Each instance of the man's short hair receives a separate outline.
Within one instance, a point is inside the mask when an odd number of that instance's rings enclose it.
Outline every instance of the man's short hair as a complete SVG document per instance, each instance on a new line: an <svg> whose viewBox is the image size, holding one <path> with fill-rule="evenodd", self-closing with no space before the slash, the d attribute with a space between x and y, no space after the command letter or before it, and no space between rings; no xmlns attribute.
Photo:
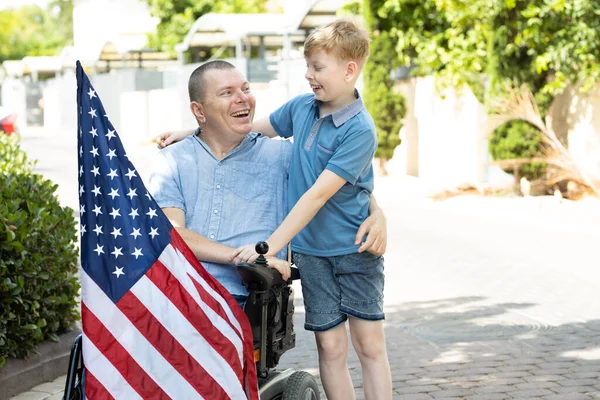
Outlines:
<svg viewBox="0 0 600 400"><path fill-rule="evenodd" d="M353 21L348 19L339 19L321 28L317 29L310 34L305 41L304 46L304 56L309 57L315 53L323 50L341 60L348 61L354 61L362 68L370 53L369 47L370 41L368 32Z"/></svg>
<svg viewBox="0 0 600 400"><path fill-rule="evenodd" d="M228 62L223 60L213 60L203 64L194 70L190 76L188 83L188 90L190 102L194 101L198 102L202 101L205 89L204 85L205 81L204 76L207 71L214 70L220 70L235 69L235 66Z"/></svg>

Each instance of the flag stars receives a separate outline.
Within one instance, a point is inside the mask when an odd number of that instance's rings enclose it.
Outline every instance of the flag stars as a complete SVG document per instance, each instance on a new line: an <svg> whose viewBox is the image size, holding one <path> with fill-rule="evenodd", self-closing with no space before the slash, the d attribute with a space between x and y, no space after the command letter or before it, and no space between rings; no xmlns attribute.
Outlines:
<svg viewBox="0 0 600 400"><path fill-rule="evenodd" d="M79 153L80 158L83 154L83 146L80 146Z"/></svg>
<svg viewBox="0 0 600 400"><path fill-rule="evenodd" d="M91 211L95 213L96 217L100 214L103 214L100 207L101 206L95 205L94 209Z"/></svg>
<svg viewBox="0 0 600 400"><path fill-rule="evenodd" d="M86 230L86 226L85 224L81 224L80 233L82 237L83 235L83 234L87 232Z"/></svg>
<svg viewBox="0 0 600 400"><path fill-rule="evenodd" d="M112 274L116 275L116 276L118 279L120 275L124 275L123 269L122 267L120 268L115 266L115 271L112 272Z"/></svg>
<svg viewBox="0 0 600 400"><path fill-rule="evenodd" d="M83 204L81 205L80 206L80 216L82 216L85 212L85 205Z"/></svg>
<svg viewBox="0 0 600 400"><path fill-rule="evenodd" d="M128 193L127 196L131 198L129 199L132 200L134 196L135 198L137 195L136 191L137 189L130 188Z"/></svg>
<svg viewBox="0 0 600 400"><path fill-rule="evenodd" d="M115 197L120 197L119 192L118 194L118 189L112 188L111 187L111 191L108 195L109 197L110 195L113 201Z"/></svg>
<svg viewBox="0 0 600 400"><path fill-rule="evenodd" d="M80 196L85 192L84 187L83 185L80 185L79 190L79 194Z"/></svg>
<svg viewBox="0 0 600 400"><path fill-rule="evenodd" d="M110 177L112 181L117 175L118 177L117 170L115 169L110 169L110 171L108 175L107 173L107 177Z"/></svg>
<svg viewBox="0 0 600 400"><path fill-rule="evenodd" d="M97 117L96 111L97 110L90 107L90 111L87 113L90 114L92 118Z"/></svg>
<svg viewBox="0 0 600 400"><path fill-rule="evenodd" d="M103 227L96 224L96 226L94 230L92 231L95 232L97 236L100 236L98 235L103 234L102 228Z"/></svg>
<svg viewBox="0 0 600 400"><path fill-rule="evenodd" d="M139 256L143 256L143 254L141 250L142 249L138 249L134 247L134 251L131 255L136 257L136 261L137 260Z"/></svg>
<svg viewBox="0 0 600 400"><path fill-rule="evenodd" d="M119 255L123 255L122 251L122 247L120 248L114 247L113 253L112 251L111 253L116 257L114 258L118 258Z"/></svg>
<svg viewBox="0 0 600 400"><path fill-rule="evenodd" d="M90 152L93 156L94 157L99 155L98 150L96 147L92 146L92 150L90 150Z"/></svg>
<svg viewBox="0 0 600 400"><path fill-rule="evenodd" d="M95 250L92 250L98 253L96 254L99 256L101 255L99 254L104 254L103 247L105 246L100 246L98 243L97 246Z"/></svg>
<svg viewBox="0 0 600 400"><path fill-rule="evenodd" d="M115 239L119 236L122 236L121 231L120 233L121 229L120 228L118 229L115 227L113 227L113 232L111 232L111 235L113 235Z"/></svg>
<svg viewBox="0 0 600 400"><path fill-rule="evenodd" d="M101 187L99 187L95 185L94 184L94 189L91 191L94 193L95 197L102 194L100 188Z"/></svg>
<svg viewBox="0 0 600 400"><path fill-rule="evenodd" d="M115 131L113 130L108 129L108 131L106 135L107 140L110 141L110 139L114 138L116 135L115 136Z"/></svg>
<svg viewBox="0 0 600 400"><path fill-rule="evenodd" d="M95 91L91 88L90 88L87 94L89 95L90 100L94 97L96 97Z"/></svg>
<svg viewBox="0 0 600 400"><path fill-rule="evenodd" d="M156 212L157 211L151 208L149 208L149 212L145 214L148 215L151 220L152 218L157 216Z"/></svg>
<svg viewBox="0 0 600 400"><path fill-rule="evenodd" d="M136 171L128 168L128 172L125 174L129 179L130 181L132 177L136 177Z"/></svg>
<svg viewBox="0 0 600 400"><path fill-rule="evenodd" d="M94 174L94 176L98 176L100 174L99 169L97 166L94 166L94 167L90 172Z"/></svg>
<svg viewBox="0 0 600 400"><path fill-rule="evenodd" d="M145 196L150 200L152 200L151 196L150 196L149 192L146 192Z"/></svg>
<svg viewBox="0 0 600 400"><path fill-rule="evenodd" d="M141 228L134 228L132 233L129 235L134 236L134 239L137 239L137 236L141 236L140 229Z"/></svg>
<svg viewBox="0 0 600 400"><path fill-rule="evenodd" d="M98 130L94 127L93 126L90 132L89 133L93 136L91 137L96 137L98 136L97 131Z"/></svg>
<svg viewBox="0 0 600 400"><path fill-rule="evenodd" d="M138 216L139 216L137 207L136 209L132 209L132 210L128 215L132 217L132 220L135 220L135 217Z"/></svg>
<svg viewBox="0 0 600 400"><path fill-rule="evenodd" d="M79 170L79 174L80 178L82 176L84 172L83 165L81 165Z"/></svg>
<svg viewBox="0 0 600 400"><path fill-rule="evenodd" d="M149 234L154 240L154 237L159 235L158 230L158 228L151 228L151 232Z"/></svg>
<svg viewBox="0 0 600 400"><path fill-rule="evenodd" d="M109 149L109 153L106 155L112 162L112 158L115 157L116 157L116 149Z"/></svg>
<svg viewBox="0 0 600 400"><path fill-rule="evenodd" d="M108 214L113 217L114 220L117 216L121 216L119 211L121 210L119 209L112 208L112 212Z"/></svg>

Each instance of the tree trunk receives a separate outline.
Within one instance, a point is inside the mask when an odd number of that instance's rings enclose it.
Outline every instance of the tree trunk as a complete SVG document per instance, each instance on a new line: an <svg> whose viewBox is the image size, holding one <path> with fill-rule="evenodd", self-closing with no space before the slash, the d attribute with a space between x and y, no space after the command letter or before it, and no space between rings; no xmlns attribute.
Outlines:
<svg viewBox="0 0 600 400"><path fill-rule="evenodd" d="M385 158L381 157L379 159L379 166L381 173L383 176L387 176L388 174L386 167L387 160Z"/></svg>

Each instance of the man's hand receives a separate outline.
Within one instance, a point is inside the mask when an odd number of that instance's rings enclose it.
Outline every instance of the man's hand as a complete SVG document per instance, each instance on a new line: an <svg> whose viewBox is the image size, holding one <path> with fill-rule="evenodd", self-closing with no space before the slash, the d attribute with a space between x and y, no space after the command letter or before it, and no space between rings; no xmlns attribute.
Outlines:
<svg viewBox="0 0 600 400"><path fill-rule="evenodd" d="M159 149L162 149L172 144L182 140L186 137L192 134L195 131L189 130L183 130L181 131L166 132L158 136L157 136L155 140Z"/></svg>
<svg viewBox="0 0 600 400"><path fill-rule="evenodd" d="M361 225L357 233L355 241L355 245L360 245L358 252L360 253L367 251L376 256L380 256L385 253L387 244L387 230L385 217L382 211L378 209L371 214ZM366 240L361 243L365 235L367 236Z"/></svg>
<svg viewBox="0 0 600 400"><path fill-rule="evenodd" d="M233 259L233 263L236 264L242 262L246 262L253 263L258 256L258 253L256 253L254 244L248 244L250 245L245 245L238 248L237 249Z"/></svg>

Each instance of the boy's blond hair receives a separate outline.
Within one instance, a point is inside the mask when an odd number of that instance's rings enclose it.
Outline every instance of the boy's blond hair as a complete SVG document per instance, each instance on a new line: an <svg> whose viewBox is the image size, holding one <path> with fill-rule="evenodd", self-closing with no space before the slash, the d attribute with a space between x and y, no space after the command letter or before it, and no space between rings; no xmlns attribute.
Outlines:
<svg viewBox="0 0 600 400"><path fill-rule="evenodd" d="M313 31L307 38L304 44L304 56L309 57L315 53L323 50L341 60L348 61L354 61L358 64L359 68L363 67L370 53L369 46L370 42L369 35L366 30L353 21L348 19L339 19L321 28Z"/></svg>

